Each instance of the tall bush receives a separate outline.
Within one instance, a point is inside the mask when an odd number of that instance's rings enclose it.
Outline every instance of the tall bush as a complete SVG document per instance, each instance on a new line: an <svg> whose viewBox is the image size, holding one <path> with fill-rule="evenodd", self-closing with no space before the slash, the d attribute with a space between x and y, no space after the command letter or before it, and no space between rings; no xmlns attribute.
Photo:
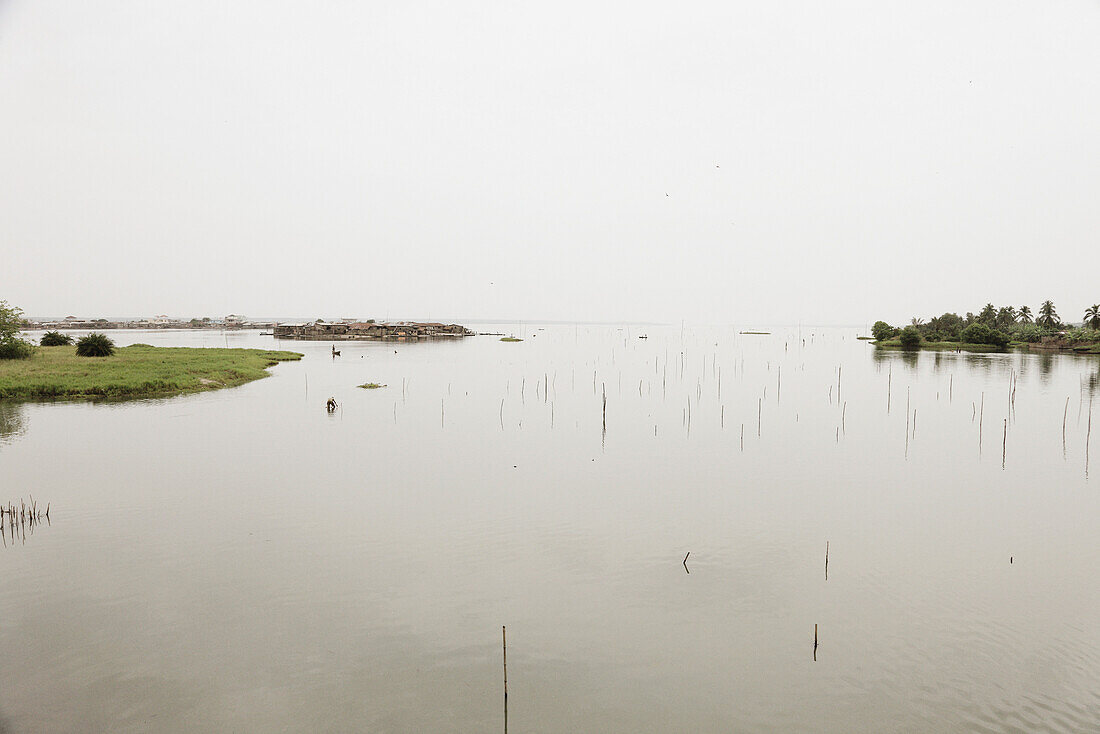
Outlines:
<svg viewBox="0 0 1100 734"><path fill-rule="evenodd" d="M6 301L0 300L0 359L14 359L30 357L34 350L33 345L17 336L24 327L23 312L18 307L10 306Z"/></svg>
<svg viewBox="0 0 1100 734"><path fill-rule="evenodd" d="M883 341L891 338L897 333L897 329L883 321L880 320L875 323L872 328L872 335L876 341Z"/></svg>
<svg viewBox="0 0 1100 734"><path fill-rule="evenodd" d="M907 349L912 349L920 346L921 340L921 336L917 327L910 325L902 329L900 333L900 341L902 346Z"/></svg>

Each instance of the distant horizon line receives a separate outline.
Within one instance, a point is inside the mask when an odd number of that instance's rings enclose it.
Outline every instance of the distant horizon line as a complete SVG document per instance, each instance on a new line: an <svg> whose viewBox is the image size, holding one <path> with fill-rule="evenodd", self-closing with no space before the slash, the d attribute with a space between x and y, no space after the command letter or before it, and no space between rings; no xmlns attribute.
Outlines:
<svg viewBox="0 0 1100 734"><path fill-rule="evenodd" d="M427 321L463 324L530 324L553 325L608 325L674 327L677 323L664 321L592 320L502 318L434 318L430 317L382 319L383 322L410 322ZM728 326L732 327L807 328L821 327L836 328L868 328L871 322L861 323L780 323L761 321L699 322L682 320L681 326ZM251 321L290 322L315 322L316 318L297 316L245 316L241 314L230 314ZM137 321L157 317L139 316L95 316L114 322ZM67 316L24 315L28 321L63 321ZM179 322L188 322L197 317L172 317L163 315ZM334 317L326 318L322 316L327 321L342 321L353 317ZM79 317L83 321L93 321L92 317Z"/></svg>

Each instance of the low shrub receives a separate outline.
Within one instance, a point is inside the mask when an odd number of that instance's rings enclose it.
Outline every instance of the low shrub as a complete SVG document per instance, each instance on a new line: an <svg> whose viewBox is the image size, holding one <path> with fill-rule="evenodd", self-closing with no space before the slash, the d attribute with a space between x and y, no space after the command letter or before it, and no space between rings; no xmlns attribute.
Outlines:
<svg viewBox="0 0 1100 734"><path fill-rule="evenodd" d="M34 352L34 346L26 341L19 339L8 339L10 340L0 341L0 359L25 359L30 357Z"/></svg>
<svg viewBox="0 0 1100 734"><path fill-rule="evenodd" d="M112 340L104 334L95 332L85 336L78 340L76 348L76 355L86 357L104 357L113 355L115 346Z"/></svg>
<svg viewBox="0 0 1100 734"><path fill-rule="evenodd" d="M47 331L40 339L40 346L62 346L69 345L73 343L72 337L57 331Z"/></svg>

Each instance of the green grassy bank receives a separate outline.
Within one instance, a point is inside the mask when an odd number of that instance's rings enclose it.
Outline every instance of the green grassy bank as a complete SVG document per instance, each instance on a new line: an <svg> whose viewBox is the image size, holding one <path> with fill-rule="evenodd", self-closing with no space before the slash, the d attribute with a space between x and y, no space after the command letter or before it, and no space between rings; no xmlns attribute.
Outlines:
<svg viewBox="0 0 1100 734"><path fill-rule="evenodd" d="M1003 348L992 345L971 343L943 341L922 341L916 349L956 351L960 350L970 352L1003 352L1011 350L1021 350L1039 354L1075 353L1080 354L1100 354L1100 344L1084 344L1045 349L1024 342L1012 341ZM876 346L889 349L903 349L899 337L894 337L888 340L871 342Z"/></svg>
<svg viewBox="0 0 1100 734"><path fill-rule="evenodd" d="M117 349L111 357L78 357L73 346L39 347L29 359L0 360L0 399L24 399L61 398L72 399L161 397L236 386L268 375L267 369L281 361L299 360L303 355L295 352L253 349L171 348L134 345Z"/></svg>
<svg viewBox="0 0 1100 734"><path fill-rule="evenodd" d="M959 350L971 352L1002 352L1012 348L1018 348L1021 344L1013 342L1004 348L988 344L953 342L944 341L940 342L922 341L917 349L954 351ZM888 340L871 342L877 347L891 349L903 349L898 336Z"/></svg>

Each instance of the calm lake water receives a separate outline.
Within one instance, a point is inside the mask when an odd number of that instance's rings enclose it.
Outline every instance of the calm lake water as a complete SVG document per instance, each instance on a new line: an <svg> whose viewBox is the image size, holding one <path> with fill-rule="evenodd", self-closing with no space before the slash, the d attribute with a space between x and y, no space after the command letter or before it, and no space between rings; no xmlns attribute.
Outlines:
<svg viewBox="0 0 1100 734"><path fill-rule="evenodd" d="M550 326L510 345L493 337L415 344L343 343L335 360L327 342L278 342L307 356L243 387L172 399L115 403L0 404L0 502L29 497L51 504L51 521L0 546L0 732L254 732L502 732L501 626L507 625L509 729L513 732L1037 732L1100 732L1100 466L1085 467L1090 395L1100 387L1100 359L1061 355L878 352L849 329L782 328L756 337L725 328ZM113 332L119 344L274 347L258 332ZM323 404L332 395L342 407L330 416Z"/></svg>

